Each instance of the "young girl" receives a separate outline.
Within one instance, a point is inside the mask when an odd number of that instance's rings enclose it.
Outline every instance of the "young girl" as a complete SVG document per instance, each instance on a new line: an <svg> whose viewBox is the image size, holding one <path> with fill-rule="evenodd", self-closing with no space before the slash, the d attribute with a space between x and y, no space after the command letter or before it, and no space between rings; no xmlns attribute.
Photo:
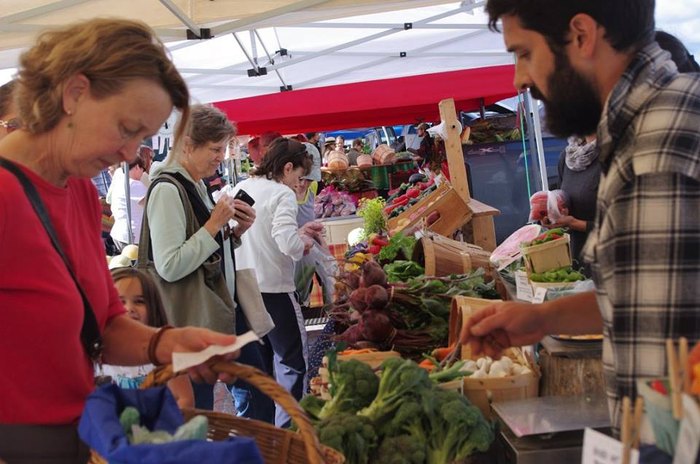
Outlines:
<svg viewBox="0 0 700 464"><path fill-rule="evenodd" d="M158 289L150 276L135 268L129 267L122 267L111 270L112 277L120 298L130 317L152 327L160 327L167 324L167 321ZM138 388L143 382L147 374L155 367L150 364L139 366L121 366L103 365L103 374L112 377L113 382L123 388ZM195 405L192 388L189 378L185 375L180 375L169 381L167 385L175 398L180 409L191 408Z"/></svg>

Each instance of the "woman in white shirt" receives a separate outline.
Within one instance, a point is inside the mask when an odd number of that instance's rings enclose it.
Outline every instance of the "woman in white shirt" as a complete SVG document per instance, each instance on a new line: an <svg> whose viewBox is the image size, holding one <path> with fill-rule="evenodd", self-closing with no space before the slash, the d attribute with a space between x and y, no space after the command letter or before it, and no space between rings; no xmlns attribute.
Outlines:
<svg viewBox="0 0 700 464"><path fill-rule="evenodd" d="M269 373L274 373L277 382L287 389L297 400L301 399L304 391L306 336L301 309L294 295L295 289L294 275L295 265L310 248L322 229L321 224L310 222L300 229L297 224L297 201L294 189L302 177L310 172L313 162L303 143L283 138L274 140L252 176L235 186L233 194L244 189L255 201L254 208L257 217L240 247L235 250L238 269L251 268L255 270L259 285L266 308L275 323L275 327L266 337L263 355ZM275 424L282 427L289 424L289 416L277 406Z"/></svg>

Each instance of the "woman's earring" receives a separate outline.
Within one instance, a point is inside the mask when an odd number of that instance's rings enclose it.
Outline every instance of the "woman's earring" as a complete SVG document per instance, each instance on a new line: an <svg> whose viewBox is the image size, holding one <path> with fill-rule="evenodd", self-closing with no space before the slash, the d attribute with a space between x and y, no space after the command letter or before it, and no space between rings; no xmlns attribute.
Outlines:
<svg viewBox="0 0 700 464"><path fill-rule="evenodd" d="M69 128L73 128L73 124L72 119L69 119L67 126ZM72 111L68 110L66 110L66 113L69 118L72 116Z"/></svg>

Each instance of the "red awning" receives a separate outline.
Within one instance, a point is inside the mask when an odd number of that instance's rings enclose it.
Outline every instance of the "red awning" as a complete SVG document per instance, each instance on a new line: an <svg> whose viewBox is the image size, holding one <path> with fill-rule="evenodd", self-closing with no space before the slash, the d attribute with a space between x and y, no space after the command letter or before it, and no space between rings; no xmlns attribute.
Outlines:
<svg viewBox="0 0 700 464"><path fill-rule="evenodd" d="M237 123L240 134L259 134L266 131L276 131L286 134L313 131L326 131L342 129L413 123L419 121L439 121L438 102L446 98L453 98L458 111L473 111L478 109L482 98L485 106L516 94L513 87L514 65L490 67L379 80L283 92L267 95L219 102L213 104L226 112L230 119Z"/></svg>

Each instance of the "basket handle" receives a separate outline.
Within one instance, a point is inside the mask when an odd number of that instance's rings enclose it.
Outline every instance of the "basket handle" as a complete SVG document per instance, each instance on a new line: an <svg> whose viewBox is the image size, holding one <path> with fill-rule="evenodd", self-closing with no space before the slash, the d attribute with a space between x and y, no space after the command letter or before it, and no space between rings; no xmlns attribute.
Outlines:
<svg viewBox="0 0 700 464"><path fill-rule="evenodd" d="M309 464L323 464L324 462L319 441L316 432L307 415L292 395L281 386L272 378L257 368L239 363L218 361L210 365L212 370L218 373L225 373L243 380L261 391L281 406L290 416L298 428L304 443ZM171 364L154 369L147 377L140 388L147 388L165 384L174 377Z"/></svg>

